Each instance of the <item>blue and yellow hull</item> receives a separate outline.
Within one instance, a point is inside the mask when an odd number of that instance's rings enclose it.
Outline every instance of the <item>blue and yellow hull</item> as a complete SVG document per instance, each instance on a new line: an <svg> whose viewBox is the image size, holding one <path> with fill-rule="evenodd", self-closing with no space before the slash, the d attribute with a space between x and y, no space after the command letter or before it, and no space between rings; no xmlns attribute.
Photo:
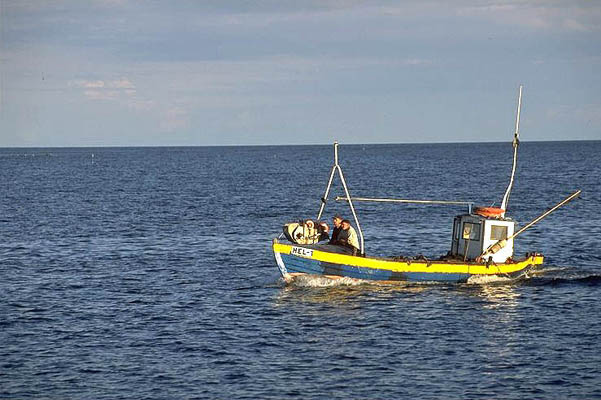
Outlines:
<svg viewBox="0 0 601 400"><path fill-rule="evenodd" d="M513 278L517 278L539 265L543 264L543 256L539 254L529 255L524 259L502 264L492 264L452 261L413 261L354 256L346 254L324 251L313 246L294 245L286 243L279 243L275 238L272 247L276 262L284 280L289 282L296 276L308 274L320 275L335 279L343 277L362 280L386 282L411 281L466 282L473 276L497 276Z"/></svg>

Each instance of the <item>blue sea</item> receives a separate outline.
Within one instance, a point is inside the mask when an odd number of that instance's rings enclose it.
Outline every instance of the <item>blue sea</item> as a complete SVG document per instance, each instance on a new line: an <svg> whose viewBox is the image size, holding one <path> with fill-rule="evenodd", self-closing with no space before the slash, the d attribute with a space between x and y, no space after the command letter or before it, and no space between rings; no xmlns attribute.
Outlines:
<svg viewBox="0 0 601 400"><path fill-rule="evenodd" d="M494 280L464 284L412 283L393 285L347 284L320 278L300 279L287 287L281 280L269 246L286 222L316 217L333 162L333 146L0 149L0 399L17 399L592 399L601 397L601 142L522 142L515 184L507 213L522 226L580 188L582 197L564 206L516 238L516 254L537 251L546 256L543 268L520 281ZM499 205L510 177L512 150L511 143L474 143L468 144L340 145L340 163L352 196L471 201L483 206ZM436 257L450 250L453 216L466 212L465 206L356 203L368 255ZM324 216L329 221L335 212L351 217L347 204L333 200L344 192L336 179Z"/></svg>

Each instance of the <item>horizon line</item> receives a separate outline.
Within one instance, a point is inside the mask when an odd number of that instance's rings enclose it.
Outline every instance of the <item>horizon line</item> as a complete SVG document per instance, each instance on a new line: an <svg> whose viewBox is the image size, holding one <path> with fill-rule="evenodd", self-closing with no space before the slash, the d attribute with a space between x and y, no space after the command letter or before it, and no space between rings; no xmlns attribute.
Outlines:
<svg viewBox="0 0 601 400"><path fill-rule="evenodd" d="M91 148L173 148L216 147L273 147L296 146L329 146L335 142L330 143L306 143L302 144L298 143L282 144L216 144L194 145L189 144L181 145L81 145L37 146L33 145L19 146L0 146L0 149L68 149ZM339 145L367 146L390 145L429 145L452 144L491 144L512 143L508 140L506 141L476 141L472 142L468 141L444 142L392 142L370 143L358 143L354 142L348 143L342 143L337 141ZM544 143L555 142L559 143L564 142L592 142L601 141L601 139L573 139L569 140L520 140L520 143Z"/></svg>

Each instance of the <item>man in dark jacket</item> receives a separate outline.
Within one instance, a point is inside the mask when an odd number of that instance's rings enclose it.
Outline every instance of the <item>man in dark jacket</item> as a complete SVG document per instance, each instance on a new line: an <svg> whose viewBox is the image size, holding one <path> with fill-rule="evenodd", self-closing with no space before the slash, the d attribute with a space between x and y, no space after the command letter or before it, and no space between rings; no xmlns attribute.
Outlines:
<svg viewBox="0 0 601 400"><path fill-rule="evenodd" d="M338 244L339 237L338 239L338 237L342 229L342 225L341 225L343 218L339 215L338 214L333 217L333 221L334 227L332 231L331 237L328 243L329 244Z"/></svg>

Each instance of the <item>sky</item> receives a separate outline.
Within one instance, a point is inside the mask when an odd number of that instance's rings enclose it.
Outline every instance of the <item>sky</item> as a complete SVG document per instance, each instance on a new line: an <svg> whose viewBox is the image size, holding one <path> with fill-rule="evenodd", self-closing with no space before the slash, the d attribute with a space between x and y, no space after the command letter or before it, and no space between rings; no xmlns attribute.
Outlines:
<svg viewBox="0 0 601 400"><path fill-rule="evenodd" d="M275 145L346 143L511 142L515 126L518 86L524 85L520 130L522 141L563 140L601 140L601 1L508 1L466 0L373 1L337 0L203 0L153 1L127 0L0 0L0 147Z"/></svg>

